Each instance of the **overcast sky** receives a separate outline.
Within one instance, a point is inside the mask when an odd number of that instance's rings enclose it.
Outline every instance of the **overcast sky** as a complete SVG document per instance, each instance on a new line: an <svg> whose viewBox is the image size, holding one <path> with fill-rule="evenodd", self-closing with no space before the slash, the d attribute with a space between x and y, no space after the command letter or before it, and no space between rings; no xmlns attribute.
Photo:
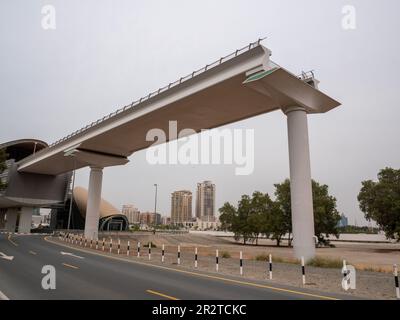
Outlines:
<svg viewBox="0 0 400 320"><path fill-rule="evenodd" d="M272 50L272 59L294 73L313 69L321 82L320 89L343 104L327 114L309 116L309 128L312 175L314 179L329 185L330 191L337 199L338 209L350 218L350 223L365 224L363 216L358 207L357 196L363 179L375 179L379 169L388 166L400 168L400 125L399 81L400 67L399 20L400 4L399 0L371 1L364 0L354 1L294 1L232 1L120 1L66 1L2 0L0 7L0 142L23 138L38 138L50 143L158 88L261 37L269 37L262 43ZM195 190L197 181L211 180L216 184L218 209L225 201L236 202L244 194L257 190L273 194L273 184L283 181L289 174L286 119L282 112L274 112L233 124L228 128L251 128L255 130L255 170L251 176L235 176L234 166L151 166L146 162L145 151L134 154L127 166L104 169L103 197L119 208L126 203L133 203L142 211L154 209L154 182L159 184L159 212L169 215L171 191L183 189ZM52 4L56 11L56 30L42 29L42 6ZM348 31L342 27L344 5L353 5L356 10L356 28ZM88 169L78 171L77 184L87 188Z"/></svg>

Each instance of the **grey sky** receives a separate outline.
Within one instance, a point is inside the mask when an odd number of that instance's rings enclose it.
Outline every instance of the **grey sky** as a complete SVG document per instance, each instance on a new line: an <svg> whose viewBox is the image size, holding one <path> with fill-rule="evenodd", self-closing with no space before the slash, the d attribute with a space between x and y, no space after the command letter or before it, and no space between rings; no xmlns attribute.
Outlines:
<svg viewBox="0 0 400 320"><path fill-rule="evenodd" d="M342 106L326 114L309 116L309 123L312 173L313 178L330 186L330 192L338 199L338 209L360 224L364 222L356 198L363 179L375 179L379 169L388 166L400 168L400 111L398 99L400 64L398 33L400 29L400 4L397 0L375 1L288 1L99 1L25 1L7 0L0 3L0 142L27 137L33 137L52 142L128 103L260 37L269 37L262 43L273 51L272 59L294 73L314 69L322 90L341 102ZM128 166L104 169L103 197L118 207L125 203L133 203L141 210L152 210L154 205L154 182L159 184L159 206L163 215L170 212L170 192L180 189L195 190L196 182L210 179L217 185L217 207L228 201L236 202L242 194L257 190L272 193L274 185L289 176L286 119L282 112L274 112L234 124L228 127L254 128L256 140L255 172L249 176L235 176L233 166L151 166L146 163L145 152L134 153ZM55 5L57 29L44 31L41 26L41 7L47 4ZM356 6L357 30L344 30L341 25L343 5ZM77 184L87 187L88 169L78 171Z"/></svg>

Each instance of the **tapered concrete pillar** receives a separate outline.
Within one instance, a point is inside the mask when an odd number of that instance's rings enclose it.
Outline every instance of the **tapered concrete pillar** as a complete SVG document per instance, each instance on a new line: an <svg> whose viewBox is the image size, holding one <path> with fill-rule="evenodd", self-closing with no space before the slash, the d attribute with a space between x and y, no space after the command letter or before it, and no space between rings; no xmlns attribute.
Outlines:
<svg viewBox="0 0 400 320"><path fill-rule="evenodd" d="M102 179L103 174L102 172L103 168L95 167L91 167L90 175L89 179L88 196L86 214L85 227L85 231L84 233L86 238L90 239L93 237L96 241L98 238L99 213L101 199Z"/></svg>
<svg viewBox="0 0 400 320"><path fill-rule="evenodd" d="M314 224L312 192L309 145L307 115L306 111L300 107L293 107L283 110L287 116L288 136L290 171L291 205L292 217L293 241L294 253L296 258L301 258L302 256L307 260L313 258L315 254Z"/></svg>
<svg viewBox="0 0 400 320"><path fill-rule="evenodd" d="M32 220L33 208L29 207L22 207L20 211L19 221L18 228L18 233L30 233L32 224Z"/></svg>
<svg viewBox="0 0 400 320"><path fill-rule="evenodd" d="M6 220L5 227L6 231L11 232L15 232L16 230L16 225L18 214L18 210L15 208L8 208L6 214Z"/></svg>

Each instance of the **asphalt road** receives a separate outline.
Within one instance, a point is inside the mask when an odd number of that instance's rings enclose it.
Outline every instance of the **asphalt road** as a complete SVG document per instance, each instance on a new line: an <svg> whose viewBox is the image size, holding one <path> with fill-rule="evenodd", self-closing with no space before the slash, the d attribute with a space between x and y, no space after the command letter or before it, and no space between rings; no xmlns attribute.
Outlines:
<svg viewBox="0 0 400 320"><path fill-rule="evenodd" d="M249 281L242 278L221 275L190 271L171 266L150 265L146 262L114 256L112 258L101 252L94 254L87 251L67 247L51 242L43 236L35 235L12 235L0 234L0 298L21 299L125 299L133 300L138 299L175 299L190 300L194 299L205 300L234 300L261 299L265 300L280 299L319 299L340 298L344 297L309 290L282 286L270 285L266 282ZM44 265L54 266L56 271L56 290L44 290L41 285L43 276L42 269ZM60 252L66 252L79 256L64 255ZM2 257L2 253L6 257L14 256L12 260Z"/></svg>

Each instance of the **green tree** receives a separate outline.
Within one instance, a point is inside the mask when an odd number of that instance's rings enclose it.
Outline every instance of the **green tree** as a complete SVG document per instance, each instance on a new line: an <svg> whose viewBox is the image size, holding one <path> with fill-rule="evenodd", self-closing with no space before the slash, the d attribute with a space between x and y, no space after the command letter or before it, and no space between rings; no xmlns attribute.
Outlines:
<svg viewBox="0 0 400 320"><path fill-rule="evenodd" d="M260 192L254 192L252 196L243 195L238 203L237 208L229 203L225 203L223 207L219 209L221 225L221 229L230 231L234 233L234 237L237 242L242 238L244 245L250 241L255 241L257 246L260 233L261 234L270 234L267 230L266 225L268 220L267 215L268 215L267 204L269 196Z"/></svg>
<svg viewBox="0 0 400 320"><path fill-rule="evenodd" d="M0 174L4 172L3 171L7 169L6 163L5 162L7 158L7 153L6 155L5 149L0 149ZM6 185L0 178L0 191L4 190L6 186Z"/></svg>
<svg viewBox="0 0 400 320"><path fill-rule="evenodd" d="M274 211L273 218L271 222L272 234L272 239L276 240L279 247L282 239L285 234L289 234L289 247L291 244L292 222L291 217L291 207L290 184L290 180L286 179L285 181L279 184L274 184L275 190L274 194L276 198L276 203L274 207Z"/></svg>
<svg viewBox="0 0 400 320"><path fill-rule="evenodd" d="M362 187L358 196L359 206L364 215L367 220L374 220L385 233L387 237L400 241L400 169L398 170L391 168L384 168L378 174L378 181L367 180L362 182Z"/></svg>
<svg viewBox="0 0 400 320"><path fill-rule="evenodd" d="M340 214L336 208L336 198L330 195L329 194L328 185L321 185L312 179L313 206L314 210L314 216L315 234L318 238L319 243L328 243L325 237L327 237L330 235L335 235L337 239L339 236L338 222L340 221Z"/></svg>
<svg viewBox="0 0 400 320"><path fill-rule="evenodd" d="M258 191L253 193L251 200L251 207L250 214L248 218L248 223L251 227L252 233L252 237L255 241L258 246L258 240L260 235L265 235L263 236L269 237L270 232L268 227L269 221L269 204L271 200L268 194L264 194Z"/></svg>
<svg viewBox="0 0 400 320"><path fill-rule="evenodd" d="M340 215L336 207L336 200L333 196L329 195L328 186L320 184L312 179L313 208L314 212L314 223L315 235L317 236L320 243L327 243L326 237L331 234L332 234L338 237L338 229L337 225L340 220ZM276 200L279 205L281 212L276 219L276 225L283 224L277 231L275 237L279 242L278 238L288 232L290 238L290 233L292 232L291 217L290 181L288 178L282 184L275 184L275 192Z"/></svg>

